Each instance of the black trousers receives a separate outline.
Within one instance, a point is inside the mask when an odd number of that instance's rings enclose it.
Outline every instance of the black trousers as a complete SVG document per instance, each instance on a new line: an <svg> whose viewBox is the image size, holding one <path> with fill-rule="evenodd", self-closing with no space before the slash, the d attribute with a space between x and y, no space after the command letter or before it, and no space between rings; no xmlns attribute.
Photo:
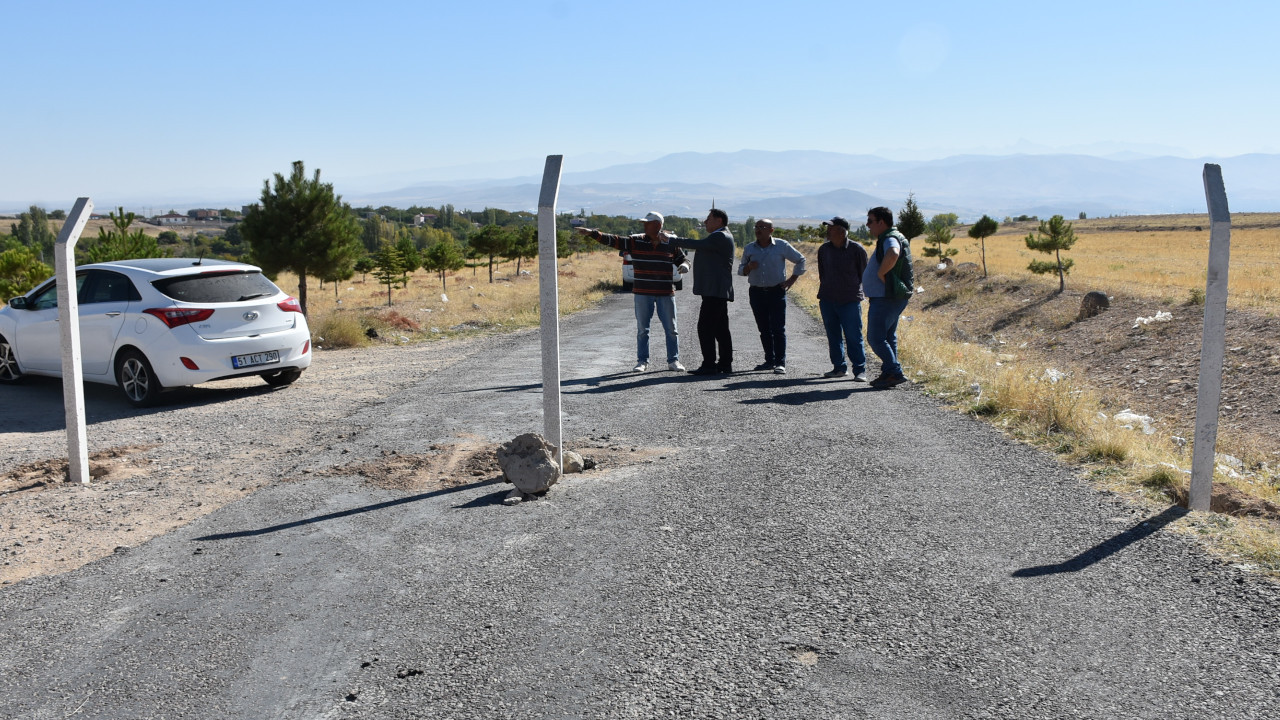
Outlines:
<svg viewBox="0 0 1280 720"><path fill-rule="evenodd" d="M716 366L725 369L730 369L733 357L733 349L729 323L727 299L703 296L697 324L697 331L703 359L702 363L704 367ZM717 343L720 348L717 362Z"/></svg>
<svg viewBox="0 0 1280 720"><path fill-rule="evenodd" d="M759 331L766 362L784 366L786 359L786 335L785 330L786 292L781 285L768 288L752 286L749 290L750 304Z"/></svg>

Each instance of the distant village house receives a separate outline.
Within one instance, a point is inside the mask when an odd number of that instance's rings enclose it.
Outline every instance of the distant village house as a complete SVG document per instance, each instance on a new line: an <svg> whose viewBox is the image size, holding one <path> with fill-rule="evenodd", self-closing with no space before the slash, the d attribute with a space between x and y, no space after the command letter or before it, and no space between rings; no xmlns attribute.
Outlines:
<svg viewBox="0 0 1280 720"><path fill-rule="evenodd" d="M188 224L189 220L188 216L173 212L151 218L151 222L158 225L184 225Z"/></svg>

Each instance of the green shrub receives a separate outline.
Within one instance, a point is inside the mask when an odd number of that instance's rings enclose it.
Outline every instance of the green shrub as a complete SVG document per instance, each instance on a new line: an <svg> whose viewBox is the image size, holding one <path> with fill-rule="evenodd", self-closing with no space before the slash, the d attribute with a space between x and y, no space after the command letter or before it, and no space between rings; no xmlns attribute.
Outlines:
<svg viewBox="0 0 1280 720"><path fill-rule="evenodd" d="M325 347L336 348L360 347L368 344L364 328L358 318L348 314L334 312L320 319L312 328L312 333L316 343Z"/></svg>
<svg viewBox="0 0 1280 720"><path fill-rule="evenodd" d="M1162 490L1174 486L1177 480L1177 473L1173 470L1164 466L1158 466L1139 479L1139 483L1143 486L1152 489Z"/></svg>
<svg viewBox="0 0 1280 720"><path fill-rule="evenodd" d="M1089 442L1086 456L1087 460L1096 461L1123 462L1129 457L1130 451L1128 446L1122 441L1106 437L1100 437Z"/></svg>

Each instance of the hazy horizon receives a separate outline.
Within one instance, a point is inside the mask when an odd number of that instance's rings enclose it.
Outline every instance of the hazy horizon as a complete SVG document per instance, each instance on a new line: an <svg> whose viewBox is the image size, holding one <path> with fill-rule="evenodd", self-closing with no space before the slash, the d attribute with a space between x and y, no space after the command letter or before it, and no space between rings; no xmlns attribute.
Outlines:
<svg viewBox="0 0 1280 720"><path fill-rule="evenodd" d="M1048 152L1126 153L1221 158L1280 151L1274 129L1280 98L1266 91L1280 74L1280 55L1272 50L1272 29L1280 24L1280 5L1081 1L1070 5L927 1L895 6L809 0L783 5L754 1L650 2L639 17L633 7L573 0L532 3L497 0L427 6L403 0L358 5L330 0L267 3L224 0L217 8L143 0L106 12L85 0L14 4L6 8L6 55L0 74L14 91L0 122L0 207L67 207L79 196L162 205L255 199L264 181L301 159L346 195L413 182L538 175L546 154L566 155L566 171L649 160L675 152L783 151L798 148L914 161L961 154Z"/></svg>

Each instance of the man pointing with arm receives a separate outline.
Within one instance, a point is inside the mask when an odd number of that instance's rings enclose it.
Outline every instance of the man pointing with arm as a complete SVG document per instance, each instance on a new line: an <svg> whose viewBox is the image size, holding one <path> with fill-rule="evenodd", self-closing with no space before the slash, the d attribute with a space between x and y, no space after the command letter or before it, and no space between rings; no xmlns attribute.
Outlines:
<svg viewBox="0 0 1280 720"><path fill-rule="evenodd" d="M684 266L681 273L687 270L685 253L669 241L662 231L664 219L660 213L649 212L643 220L644 233L627 236L608 234L595 229L577 228L578 232L631 255L635 274L633 294L637 328L637 359L634 372L645 372L649 359L649 329L653 315L657 314L665 332L668 369L672 371L685 371L679 360L676 308L674 301L674 267Z"/></svg>

